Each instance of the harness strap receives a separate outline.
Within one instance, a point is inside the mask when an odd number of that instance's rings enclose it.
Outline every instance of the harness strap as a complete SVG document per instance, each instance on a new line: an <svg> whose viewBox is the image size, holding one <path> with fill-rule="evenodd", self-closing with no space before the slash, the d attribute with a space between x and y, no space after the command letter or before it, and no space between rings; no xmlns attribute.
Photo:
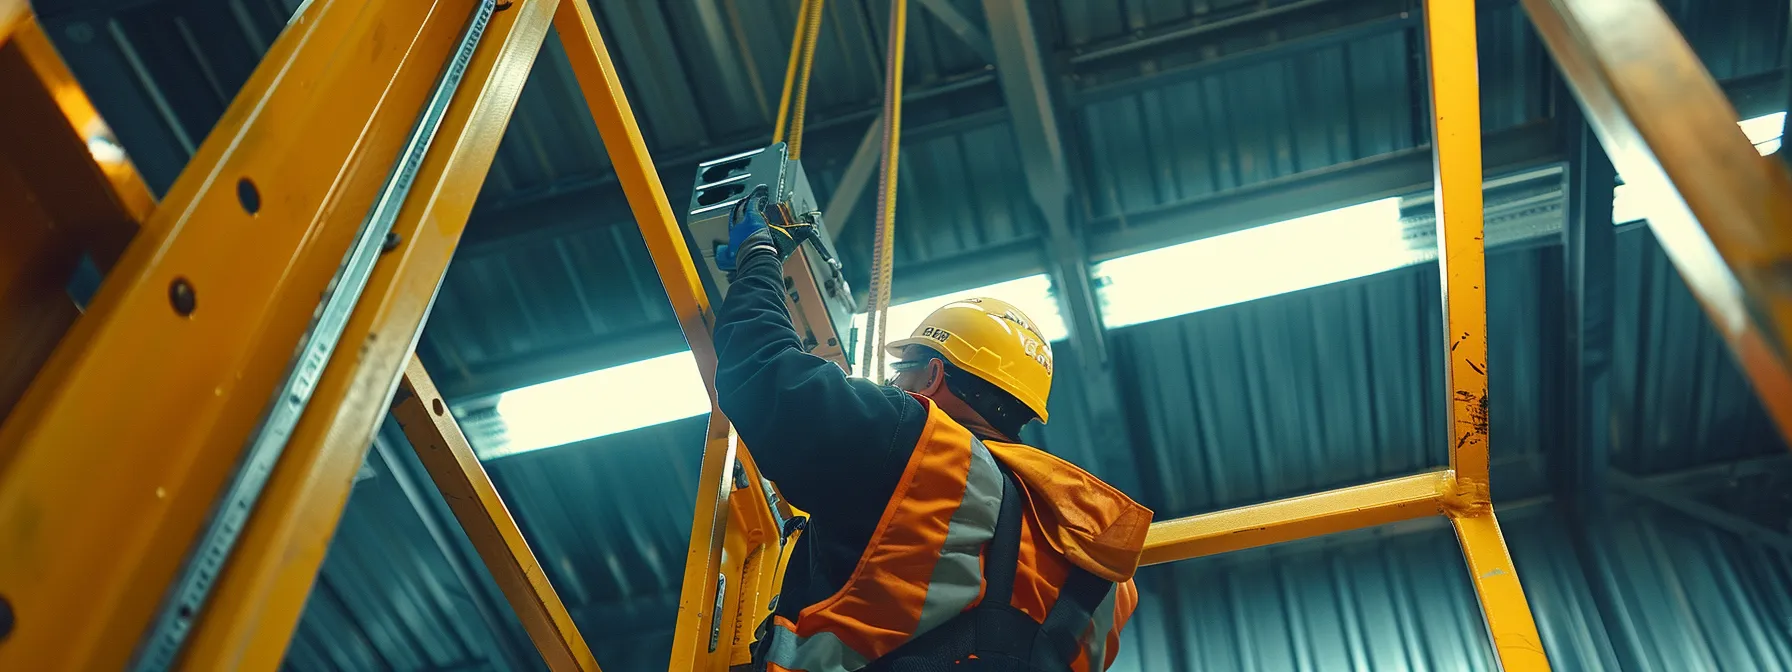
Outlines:
<svg viewBox="0 0 1792 672"><path fill-rule="evenodd" d="M1002 496L996 524L984 558L983 571L985 587L981 604L1007 604L1011 602L1017 573L1023 516L1021 496L1007 467L1003 465L999 468L1003 481Z"/></svg>
<svg viewBox="0 0 1792 672"><path fill-rule="evenodd" d="M1067 670L1076 658L1080 645L1081 634L1095 623L1098 611L1115 588L1115 584L1079 567L1074 567L1060 591L1057 599L1040 628L1033 647L1032 665L1035 669L1050 670ZM1089 670L1101 670L1106 661L1090 659ZM1102 631L1091 634L1104 640L1109 633Z"/></svg>

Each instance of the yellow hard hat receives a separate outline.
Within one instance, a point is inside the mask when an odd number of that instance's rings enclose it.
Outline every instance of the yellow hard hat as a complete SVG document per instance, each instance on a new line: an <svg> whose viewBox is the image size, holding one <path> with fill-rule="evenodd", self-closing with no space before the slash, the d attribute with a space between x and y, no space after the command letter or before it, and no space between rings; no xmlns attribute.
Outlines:
<svg viewBox="0 0 1792 672"><path fill-rule="evenodd" d="M1047 405L1053 371L1052 350L1033 321L1013 305L996 299L979 297L954 301L936 310L920 323L909 338L888 344L887 351L898 358L908 346L920 345L939 352L951 364L992 384L1011 395L1036 413L1041 422L1048 420Z"/></svg>

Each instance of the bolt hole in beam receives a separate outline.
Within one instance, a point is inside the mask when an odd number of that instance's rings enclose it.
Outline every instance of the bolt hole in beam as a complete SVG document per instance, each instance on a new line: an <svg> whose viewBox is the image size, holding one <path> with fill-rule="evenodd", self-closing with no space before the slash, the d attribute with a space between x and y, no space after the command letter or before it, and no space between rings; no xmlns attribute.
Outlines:
<svg viewBox="0 0 1792 672"><path fill-rule="evenodd" d="M177 277L170 283L169 295L171 306L177 314L184 317L190 316L196 309L196 292L189 280L183 277Z"/></svg>
<svg viewBox="0 0 1792 672"><path fill-rule="evenodd" d="M239 202L246 214L254 215L259 212L261 205L261 199L258 189L252 180L246 177L239 179L236 189Z"/></svg>

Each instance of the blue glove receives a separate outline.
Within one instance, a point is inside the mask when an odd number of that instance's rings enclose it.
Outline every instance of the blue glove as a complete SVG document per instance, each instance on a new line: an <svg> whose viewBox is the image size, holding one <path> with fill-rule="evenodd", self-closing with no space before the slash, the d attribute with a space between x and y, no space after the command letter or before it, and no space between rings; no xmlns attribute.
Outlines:
<svg viewBox="0 0 1792 672"><path fill-rule="evenodd" d="M771 203L768 186L761 184L734 205L730 213L729 243L718 247L716 253L717 267L730 273L736 270L740 261L759 251L774 253L780 261L788 258L803 242L813 235L813 224L792 221L782 207ZM768 205L772 219L768 220Z"/></svg>

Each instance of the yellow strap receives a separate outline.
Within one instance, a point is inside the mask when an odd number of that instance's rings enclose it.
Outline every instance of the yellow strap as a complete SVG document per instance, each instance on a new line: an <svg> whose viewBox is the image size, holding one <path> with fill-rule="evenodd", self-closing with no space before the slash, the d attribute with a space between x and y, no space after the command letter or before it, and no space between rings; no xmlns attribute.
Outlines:
<svg viewBox="0 0 1792 672"><path fill-rule="evenodd" d="M883 160L879 175L878 218L874 239L872 271L868 291L870 302L867 318L867 347L860 357L864 376L875 379L881 377L885 368L885 350L887 343L887 322L893 261L893 231L895 218L901 119L902 80L906 27L906 0L892 0L883 112Z"/></svg>
<svg viewBox="0 0 1792 672"><path fill-rule="evenodd" d="M810 77L819 37L819 31L823 16L823 0L804 0L810 6L807 13L808 23L802 41L801 66L797 81L796 95L788 137L789 145L789 157L794 160L800 158L802 146Z"/></svg>
<svg viewBox="0 0 1792 672"><path fill-rule="evenodd" d="M780 105L774 127L773 143L781 142L785 139L786 123L790 110L804 38L807 33L808 19L812 0L802 0L793 34L792 43L780 100Z"/></svg>

